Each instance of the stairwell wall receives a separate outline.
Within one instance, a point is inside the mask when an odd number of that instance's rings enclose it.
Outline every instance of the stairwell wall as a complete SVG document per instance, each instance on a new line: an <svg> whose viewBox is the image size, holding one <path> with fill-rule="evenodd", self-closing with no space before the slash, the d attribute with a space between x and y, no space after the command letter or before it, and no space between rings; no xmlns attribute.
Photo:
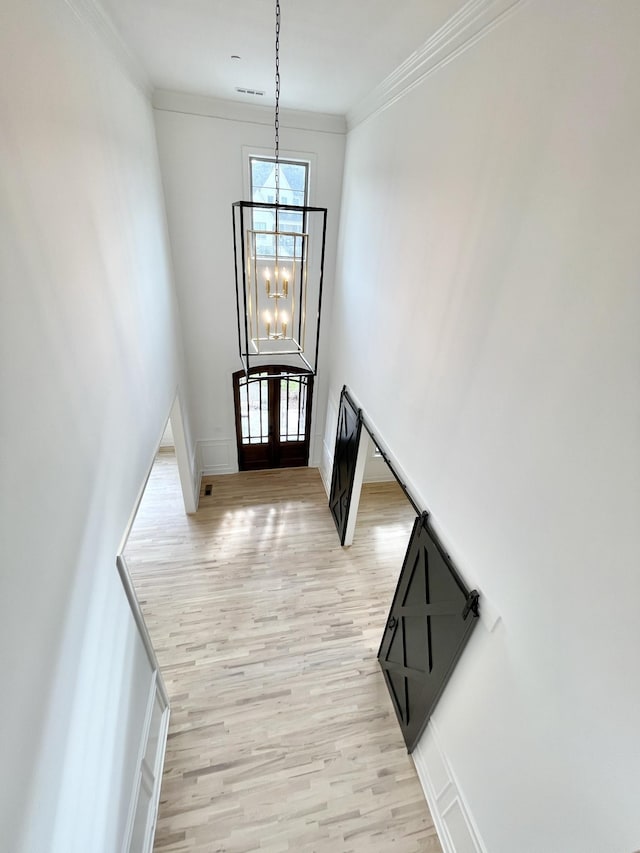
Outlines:
<svg viewBox="0 0 640 853"><path fill-rule="evenodd" d="M143 89L134 83L104 39L83 19L83 4L56 0L8 0L2 11L0 93L2 164L2 287L0 381L2 391L1 486L0 650L3 685L0 732L0 847L16 853L105 853L120 849L133 789L136 757L148 692L136 666L143 651L114 561L178 388L183 400L186 392L151 106Z"/></svg>
<svg viewBox="0 0 640 853"><path fill-rule="evenodd" d="M479 625L437 709L438 741L486 850L496 853L629 853L640 841L638 794L640 683L637 677L640 495L639 272L640 186L639 11L635 3L529 1L399 96L354 125L348 134L332 328L333 336L325 458L330 461L335 431L333 407L344 382L352 390L419 496L463 576L502 617L494 631Z"/></svg>

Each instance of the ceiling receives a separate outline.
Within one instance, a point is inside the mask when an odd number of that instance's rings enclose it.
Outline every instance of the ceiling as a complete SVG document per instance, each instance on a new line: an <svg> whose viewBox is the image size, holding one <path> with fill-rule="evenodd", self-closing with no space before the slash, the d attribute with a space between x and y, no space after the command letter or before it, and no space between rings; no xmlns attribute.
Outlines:
<svg viewBox="0 0 640 853"><path fill-rule="evenodd" d="M462 0L286 0L281 0L281 102L282 107L343 115L418 48L462 6ZM130 50L141 63L154 87L272 106L274 98L275 26L275 0L100 0ZM237 94L236 87L264 90L264 97Z"/></svg>

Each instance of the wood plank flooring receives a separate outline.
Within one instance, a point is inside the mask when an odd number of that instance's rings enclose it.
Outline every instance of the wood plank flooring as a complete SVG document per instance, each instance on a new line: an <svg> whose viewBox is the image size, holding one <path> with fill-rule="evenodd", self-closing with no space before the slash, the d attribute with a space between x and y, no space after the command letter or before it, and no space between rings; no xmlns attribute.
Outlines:
<svg viewBox="0 0 640 853"><path fill-rule="evenodd" d="M213 485L213 496L201 498L199 513L189 518L183 512L174 457L164 452L158 457L125 552L170 697L172 711L155 846L156 853L244 853L248 851L314 851L318 853L434 853L441 850L413 764L407 753L375 658L413 520L413 512L394 483L364 487L353 547L341 549L317 469L244 473L205 479Z"/></svg>

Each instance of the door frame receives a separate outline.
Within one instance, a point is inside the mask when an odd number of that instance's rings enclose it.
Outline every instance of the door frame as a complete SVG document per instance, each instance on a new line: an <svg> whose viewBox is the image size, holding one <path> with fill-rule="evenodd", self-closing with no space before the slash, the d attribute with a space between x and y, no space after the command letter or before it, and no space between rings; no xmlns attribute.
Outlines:
<svg viewBox="0 0 640 853"><path fill-rule="evenodd" d="M171 424L174 442L174 446L183 500L186 514L196 513L198 506L198 491L194 486L194 477L191 462L179 393L176 393L170 412L168 420Z"/></svg>
<svg viewBox="0 0 640 853"><path fill-rule="evenodd" d="M344 403L350 406L356 414L361 426L359 431L354 476L351 484L349 501L347 508L347 521L341 544L345 547L352 545L354 536L367 456L372 443L378 448L381 456L418 516L422 514L423 510L413 495L398 467L393 461L384 443L376 434L368 420L346 385L341 390L340 407ZM339 407L337 420L336 443L340 426L340 409ZM331 482L333 486L334 472L332 471ZM334 468L335 466L335 445L334 447Z"/></svg>

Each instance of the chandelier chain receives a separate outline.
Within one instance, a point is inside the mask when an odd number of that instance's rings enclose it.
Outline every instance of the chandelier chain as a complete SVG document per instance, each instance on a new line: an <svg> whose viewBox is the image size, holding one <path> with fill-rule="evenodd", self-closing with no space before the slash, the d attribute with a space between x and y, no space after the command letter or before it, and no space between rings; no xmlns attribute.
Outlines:
<svg viewBox="0 0 640 853"><path fill-rule="evenodd" d="M279 58L280 36L280 0L276 0L276 7L275 11L276 15L275 30L275 116L274 121L275 141L275 199L277 205L279 202L279 110L280 88L280 63Z"/></svg>

